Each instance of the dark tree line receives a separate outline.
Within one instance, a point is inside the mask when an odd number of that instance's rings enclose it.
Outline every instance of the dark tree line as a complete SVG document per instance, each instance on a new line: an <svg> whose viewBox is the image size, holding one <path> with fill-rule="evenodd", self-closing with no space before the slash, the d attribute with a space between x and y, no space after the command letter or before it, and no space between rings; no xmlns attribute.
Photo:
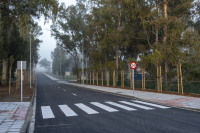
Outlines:
<svg viewBox="0 0 200 133"><path fill-rule="evenodd" d="M0 80L0 84L4 84L8 83L8 69L10 65L11 64L12 64L12 77L14 76L13 75L16 70L17 65L17 61L24 60L22 61L27 61L27 68L29 68L30 59L30 39L31 41L32 65L37 64L38 62L39 56L38 51L40 44L42 41L38 39L38 36L42 35L41 28L34 20L39 18L43 15L45 18L45 22L48 22L49 19L55 20L58 8L58 1L56 0L45 1L41 0L1 0L0 3ZM14 59L12 60L13 64L11 62L10 64L11 55ZM30 38L31 35L31 40Z"/></svg>
<svg viewBox="0 0 200 133"><path fill-rule="evenodd" d="M200 45L199 30L200 32L199 23L199 9L200 5L199 2L192 0L139 0L135 1L135 0L78 0L76 5L74 5L67 7L63 4L59 7L58 18L51 28L52 34L56 39L58 44L69 53L75 55L78 53L82 52L82 46L83 44L84 58L87 71L95 71L116 70L116 77L118 77L119 71L123 69L129 69L127 64L139 58L138 62L138 66L145 68L145 71L149 74L149 78L154 79L156 78L156 67L162 69L163 77L165 81L173 79L176 75L176 71L177 65L182 67L183 75L189 80L198 80L200 79L198 63L199 61ZM78 65L75 64L76 71L78 72ZM74 60L76 60L76 56L74 56Z"/></svg>

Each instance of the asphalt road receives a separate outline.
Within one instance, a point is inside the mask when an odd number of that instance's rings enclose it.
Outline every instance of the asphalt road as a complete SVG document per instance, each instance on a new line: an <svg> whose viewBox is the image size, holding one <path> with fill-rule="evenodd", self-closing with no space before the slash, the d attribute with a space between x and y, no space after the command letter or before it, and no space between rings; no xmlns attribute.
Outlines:
<svg viewBox="0 0 200 133"><path fill-rule="evenodd" d="M134 99L117 96L89 90L77 87L61 84L57 82L52 80L43 74L37 74L37 89L36 112L35 129L35 133L162 133L200 133L200 112L191 111L187 110L179 109L171 107L169 108L163 108L157 104L157 106L147 105L149 103L143 103Z"/></svg>

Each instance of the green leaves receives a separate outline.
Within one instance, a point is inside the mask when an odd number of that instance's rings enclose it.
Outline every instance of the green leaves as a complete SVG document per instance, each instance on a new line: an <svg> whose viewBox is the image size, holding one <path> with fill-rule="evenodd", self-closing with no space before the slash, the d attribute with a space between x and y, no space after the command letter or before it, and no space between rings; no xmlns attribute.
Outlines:
<svg viewBox="0 0 200 133"><path fill-rule="evenodd" d="M50 61L49 61L45 58L43 59L39 62L40 66L41 67L47 68L46 69L50 67L51 65Z"/></svg>
<svg viewBox="0 0 200 133"><path fill-rule="evenodd" d="M128 60L129 65L131 62L135 62L138 63L136 59L134 58L129 57Z"/></svg>
<svg viewBox="0 0 200 133"><path fill-rule="evenodd" d="M154 65L159 66L160 66L164 58L164 57L163 53L162 55L160 51L156 49L157 50L153 51L153 53L149 55L148 56L148 57ZM144 57L143 58L144 60Z"/></svg>
<svg viewBox="0 0 200 133"><path fill-rule="evenodd" d="M153 56L151 56L150 58L149 57L149 56L142 55L141 58L141 68L147 68L149 63L149 59L150 59L151 59L151 57L153 58Z"/></svg>
<svg viewBox="0 0 200 133"><path fill-rule="evenodd" d="M198 33L192 28L194 27L199 28L199 22L197 21L196 25L190 22L195 14L191 14L192 4L193 0L178 1L160 0L109 0L105 1L99 0L89 0L87 6L91 10L87 10L83 4L84 2L80 0L75 6L66 7L63 4L59 9L58 18L56 23L52 27L52 35L57 39L57 43L62 45L70 54L82 52L82 43L83 47L84 55L89 56L89 66L92 70L97 71L102 70L102 66L103 66L110 70L123 69L127 69L127 63L136 62L138 57L142 55L138 64L143 68L149 67L149 69L145 69L153 73L155 68L152 64L158 66L162 65L162 68L165 68L165 78L167 81L167 75L170 71L169 66L174 72L174 66L180 62L184 62L192 57L198 58L200 49L199 44L200 39Z"/></svg>

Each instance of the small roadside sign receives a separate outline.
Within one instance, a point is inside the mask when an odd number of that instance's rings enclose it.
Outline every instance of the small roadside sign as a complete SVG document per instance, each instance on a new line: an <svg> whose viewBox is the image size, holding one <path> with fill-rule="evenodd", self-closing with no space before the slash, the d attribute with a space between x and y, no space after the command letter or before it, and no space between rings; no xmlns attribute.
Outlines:
<svg viewBox="0 0 200 133"><path fill-rule="evenodd" d="M24 78L22 72L23 74L23 69L26 69L26 61L17 61L17 69L21 69L21 103L23 100L23 82Z"/></svg>
<svg viewBox="0 0 200 133"><path fill-rule="evenodd" d="M26 61L22 61L17 61L17 69L21 69L21 62L22 62L22 69L26 69Z"/></svg>
<svg viewBox="0 0 200 133"><path fill-rule="evenodd" d="M130 66L133 70L133 95L134 93L134 70L137 66L138 65L134 62L133 61L130 65Z"/></svg>
<svg viewBox="0 0 200 133"><path fill-rule="evenodd" d="M131 68L134 69L138 66L137 65L135 62L132 62L130 65Z"/></svg>

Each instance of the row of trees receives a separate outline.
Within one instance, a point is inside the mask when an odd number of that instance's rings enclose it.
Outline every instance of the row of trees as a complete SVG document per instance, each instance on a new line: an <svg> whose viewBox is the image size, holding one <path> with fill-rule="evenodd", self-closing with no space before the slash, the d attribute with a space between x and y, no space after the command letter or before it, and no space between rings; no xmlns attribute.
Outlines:
<svg viewBox="0 0 200 133"><path fill-rule="evenodd" d="M79 68L80 60L80 54L76 53L78 54L69 54L65 52L66 51L61 48L61 47L57 45L55 49L51 52L52 66L52 72L55 74L64 75L65 73L65 71L70 71L74 74L78 74L77 73L75 69L76 67ZM73 59L75 58L76 60Z"/></svg>
<svg viewBox="0 0 200 133"><path fill-rule="evenodd" d="M0 83L5 85L8 81L8 65L12 69L11 74L12 72L12 78L17 66L17 61L23 60L27 62L27 68L29 68L30 58L29 60L30 43L32 44L31 48L32 58L32 65L37 64L39 57L38 50L39 46L42 41L38 39L38 36L42 35L41 28L35 21L35 20L40 18L43 15L45 18L45 22L48 22L49 19L55 20L58 9L58 0L50 0L46 1L42 0L1 0L0 5L0 79Z"/></svg>
<svg viewBox="0 0 200 133"><path fill-rule="evenodd" d="M200 44L200 40L199 36L200 30L199 26L200 22L199 17L198 18L200 4L193 0L136 0L86 0L78 0L76 5L74 5L67 7L63 4L59 7L58 18L56 22L51 27L51 34L57 40L57 44L63 48L67 52L72 55L76 55L83 50L84 54L84 59L86 66L86 70L95 71L115 70L117 78L120 69L128 69L128 63L137 59L139 66L149 74L148 78L156 79L156 68L165 75L163 78L165 81L173 79L176 75L176 66L182 64L183 75L189 80L200 80L200 72L198 68ZM75 62L77 61L77 56L72 56ZM75 68L78 73L78 65L75 64Z"/></svg>

